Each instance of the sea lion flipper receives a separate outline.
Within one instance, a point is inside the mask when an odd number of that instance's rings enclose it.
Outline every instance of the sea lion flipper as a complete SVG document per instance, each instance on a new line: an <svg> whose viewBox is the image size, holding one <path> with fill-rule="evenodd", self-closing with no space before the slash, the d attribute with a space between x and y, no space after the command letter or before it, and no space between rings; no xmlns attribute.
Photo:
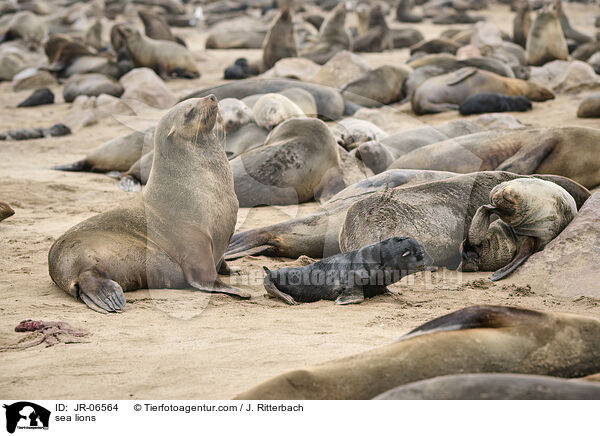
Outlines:
<svg viewBox="0 0 600 436"><path fill-rule="evenodd" d="M71 288L76 290L78 297L90 308L100 313L121 312L126 302L122 287L116 282L106 277L94 270L89 270L84 272L71 284Z"/></svg>
<svg viewBox="0 0 600 436"><path fill-rule="evenodd" d="M479 69L471 67L466 67L457 71L449 77L446 81L446 86L453 86L458 84L477 73Z"/></svg>
<svg viewBox="0 0 600 436"><path fill-rule="evenodd" d="M518 174L530 174L534 173L541 163L554 149L558 143L558 138L550 138L531 148L523 148L512 156L501 163L496 169L498 171L506 171Z"/></svg>
<svg viewBox="0 0 600 436"><path fill-rule="evenodd" d="M528 236L524 236L522 241L520 245L516 256L509 264L498 270L490 277L490 280L495 281L501 280L511 274L515 270L531 256L534 252L535 248L535 239Z"/></svg>
<svg viewBox="0 0 600 436"><path fill-rule="evenodd" d="M235 250L228 252L224 255L224 260L234 260L243 257L247 256L260 255L265 254L265 252L274 247L268 245L262 245L244 250L237 251Z"/></svg>
<svg viewBox="0 0 600 436"><path fill-rule="evenodd" d="M219 265L218 272L219 275L230 275L237 274L241 271L241 267L236 267L230 266L223 258L220 263Z"/></svg>
<svg viewBox="0 0 600 436"><path fill-rule="evenodd" d="M336 298L335 303L339 305L356 304L360 303L364 301L364 293L362 288L358 287L351 287L343 290L341 294Z"/></svg>
<svg viewBox="0 0 600 436"><path fill-rule="evenodd" d="M191 281L190 284L194 289L199 290L204 292L215 293L221 293L229 295L238 297L242 299L248 299L251 297L249 293L238 288L233 287L228 285L217 279L211 283L202 283Z"/></svg>
<svg viewBox="0 0 600 436"><path fill-rule="evenodd" d="M268 296L279 299L290 305L296 305L298 304L293 297L279 290L271 279L269 273L271 272L268 268L264 267L263 268L267 274L264 279L263 284Z"/></svg>
<svg viewBox="0 0 600 436"><path fill-rule="evenodd" d="M142 186L140 182L137 179L130 175L129 175L122 177L120 180L119 185L123 191L128 192L137 192L141 191Z"/></svg>

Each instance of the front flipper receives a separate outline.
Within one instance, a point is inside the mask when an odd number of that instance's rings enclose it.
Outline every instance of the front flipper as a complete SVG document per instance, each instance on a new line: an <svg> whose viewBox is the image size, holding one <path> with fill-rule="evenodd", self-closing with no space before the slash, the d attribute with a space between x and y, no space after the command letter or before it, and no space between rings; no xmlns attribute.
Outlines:
<svg viewBox="0 0 600 436"><path fill-rule="evenodd" d="M364 293L362 288L357 286L345 288L335 301L336 304L343 305L352 304L356 304L360 303L364 301Z"/></svg>
<svg viewBox="0 0 600 436"><path fill-rule="evenodd" d="M500 164L495 170L500 171L506 171L524 175L533 174L543 161L554 149L558 143L558 140L554 138L550 138L533 147L526 149L521 148L518 152Z"/></svg>
<svg viewBox="0 0 600 436"><path fill-rule="evenodd" d="M71 293L81 299L89 308L100 313L121 312L126 302L123 290L118 283L108 278L106 275L95 269L90 269L81 273L78 278L71 283L70 288Z"/></svg>
<svg viewBox="0 0 600 436"><path fill-rule="evenodd" d="M137 192L141 191L142 187L142 186L141 182L137 180L137 179L130 175L129 175L122 177L120 180L119 185L123 191L128 192Z"/></svg>
<svg viewBox="0 0 600 436"><path fill-rule="evenodd" d="M240 267L235 267L231 266L223 259L220 263L219 265L218 272L219 275L227 275L227 276L231 275L238 274L242 271Z"/></svg>
<svg viewBox="0 0 600 436"><path fill-rule="evenodd" d="M534 253L535 249L535 239L531 237L527 236L523 236L517 253L515 257L509 264L502 268L496 271L490 278L490 280L495 281L501 280L509 275Z"/></svg>
<svg viewBox="0 0 600 436"><path fill-rule="evenodd" d="M244 299L250 299L250 294L240 289L228 285L220 281L217 277L217 273L214 260L212 253L212 241L208 240L197 242L193 255L188 255L181 265L188 283L194 288L205 292L216 293L222 293L238 297Z"/></svg>

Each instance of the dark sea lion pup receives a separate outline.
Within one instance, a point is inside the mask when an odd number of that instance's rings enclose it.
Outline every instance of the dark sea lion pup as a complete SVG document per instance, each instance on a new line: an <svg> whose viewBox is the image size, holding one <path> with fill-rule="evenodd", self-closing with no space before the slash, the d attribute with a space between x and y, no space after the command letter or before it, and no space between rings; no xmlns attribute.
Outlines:
<svg viewBox="0 0 600 436"><path fill-rule="evenodd" d="M264 280L264 287L269 295L280 299L294 306L297 302L312 302L320 300L335 300L337 304L345 304L360 303L366 298L385 293L387 286L398 281L403 277L419 270L423 266L425 255L422 245L413 238L394 237L353 251L332 256L315 263L299 268L290 267L272 271L265 267L266 276Z"/></svg>
<svg viewBox="0 0 600 436"><path fill-rule="evenodd" d="M513 97L498 93L486 93L480 93L467 98L460 106L459 110L462 115L511 111L517 111L524 112L532 109L532 105L530 100L522 96L517 96Z"/></svg>
<svg viewBox="0 0 600 436"><path fill-rule="evenodd" d="M218 292L249 298L247 293L222 283L217 277L217 270L235 227L238 205L233 186L233 175L223 147L213 131L218 114L218 100L213 95L200 99L190 99L177 105L161 118L154 134L155 153L153 165L147 185L143 192L132 201L112 210L93 217L73 227L57 240L50 249L48 261L50 277L64 291L82 300L92 309L103 313L121 311L125 304L124 291L148 288L193 288L208 292Z"/></svg>

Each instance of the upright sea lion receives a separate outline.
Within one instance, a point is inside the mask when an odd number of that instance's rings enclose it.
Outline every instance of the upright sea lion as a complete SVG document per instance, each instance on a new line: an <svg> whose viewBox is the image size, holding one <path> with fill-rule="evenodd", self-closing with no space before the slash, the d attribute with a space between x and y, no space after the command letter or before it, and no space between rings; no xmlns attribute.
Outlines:
<svg viewBox="0 0 600 436"><path fill-rule="evenodd" d="M2 221L10 217L16 213L14 211L7 203L0 201L0 221Z"/></svg>
<svg viewBox="0 0 600 436"><path fill-rule="evenodd" d="M493 306L472 306L435 319L413 330L395 343L351 356L304 369L292 371L276 376L239 395L235 399L285 400L290 399L370 399L390 389L416 381L444 375L463 373L508 373L535 374L569 378L592 374L600 371L600 322L596 319L562 313L548 313L513 307Z"/></svg>
<svg viewBox="0 0 600 436"><path fill-rule="evenodd" d="M476 133L425 146L402 156L393 163L389 168L406 168L451 171L462 173L485 170L509 171L520 174L555 174L570 178L588 188L593 188L600 184L600 161L598 153L600 145L600 130L581 127L563 127L559 128L535 128L515 129Z"/></svg>
<svg viewBox="0 0 600 436"><path fill-rule="evenodd" d="M487 203L491 191L500 183L522 177L516 174L505 172L492 171L467 174L407 187L398 187L357 201L349 208L339 237L341 251L349 251L394 236L409 236L418 240L432 259L432 264L453 269L458 267L461 259L460 247L470 228L472 219L479 207ZM579 206L588 198L589 192L578 184L566 178L557 176L534 176L560 184L574 197Z"/></svg>
<svg viewBox="0 0 600 436"><path fill-rule="evenodd" d="M165 288L192 287L202 291L226 293L246 298L247 294L238 289L227 286L218 279L216 271L235 227L238 206L233 187L233 177L222 146L212 132L218 113L218 101L213 95L202 99L192 99L178 104L161 118L155 133L155 157L149 181L141 197L121 207L88 219L69 230L54 243L49 252L49 271L54 282L62 289L76 298L80 298L92 309L101 312L117 312L123 309L125 302L124 291L152 287Z"/></svg>
<svg viewBox="0 0 600 436"><path fill-rule="evenodd" d="M451 177L457 174L437 171L392 170L363 180L352 185L339 192L325 203L315 212L306 216L292 219L285 222L250 230L235 234L225 255L226 259L233 259L249 255L260 255L295 258L304 255L315 258L322 258L340 253L339 242L339 234L348 208L357 201L379 191L402 185L411 185Z"/></svg>
<svg viewBox="0 0 600 436"><path fill-rule="evenodd" d="M102 35L102 22L100 19L96 19L87 29L85 35L85 44L94 48L95 50L100 51L106 49L106 45L103 40Z"/></svg>
<svg viewBox="0 0 600 436"><path fill-rule="evenodd" d="M394 45L392 35L386 21L380 4L375 4L371 9L369 15L369 19L367 32L363 35L355 39L352 46L354 51L359 52L380 52L387 49L393 49Z"/></svg>
<svg viewBox="0 0 600 436"><path fill-rule="evenodd" d="M281 12L274 20L264 40L263 47L263 70L269 70L279 59L290 57L296 57L298 54L293 22L291 13L289 9L285 8Z"/></svg>
<svg viewBox="0 0 600 436"><path fill-rule="evenodd" d="M346 14L346 3L340 2L325 20L320 29L317 42L308 46L301 51L300 56L311 60L322 65L328 61L340 51L352 49L352 41L351 37L345 28Z"/></svg>
<svg viewBox="0 0 600 436"><path fill-rule="evenodd" d="M174 36L168 23L163 17L146 10L139 10L138 14L144 25L146 37L147 36L152 39L170 41L175 42L183 46L187 46L181 38Z"/></svg>
<svg viewBox="0 0 600 436"><path fill-rule="evenodd" d="M528 36L532 23L530 12L531 8L529 1L524 0L519 3L517 9L516 14L513 20L513 42L519 45L524 48L526 47L527 36Z"/></svg>
<svg viewBox="0 0 600 436"><path fill-rule="evenodd" d="M288 304L294 305L299 302L314 302L322 299L332 300L341 305L359 303L370 297L385 293L388 286L398 281L403 277L415 272L423 266L425 256L421 245L413 238L395 237L350 252L335 255L314 263L299 268L289 267L271 271L264 266L266 274L264 281L265 289L270 296L281 299Z"/></svg>
<svg viewBox="0 0 600 436"><path fill-rule="evenodd" d="M131 26L121 26L116 29L121 35L125 42L126 49L130 59L136 67L147 67L152 69L163 78L174 76L188 78L196 78L200 76L196 63L190 51L186 48L177 43L171 41L155 40L142 35L139 31Z"/></svg>
<svg viewBox="0 0 600 436"><path fill-rule="evenodd" d="M482 93L476 94L463 101L459 108L459 112L463 115L477 114L494 112L517 111L523 112L532 109L531 102L526 98L522 96L511 97L498 93L490 93L486 92Z"/></svg>
<svg viewBox="0 0 600 436"><path fill-rule="evenodd" d="M538 14L535 19L527 37L526 48L527 64L540 66L553 60L567 60L569 54L567 44L561 26L559 16L560 2L555 1L552 6L545 9Z"/></svg>
<svg viewBox="0 0 600 436"><path fill-rule="evenodd" d="M16 39L20 39L31 49L39 48L41 45L48 36L48 29L44 19L29 11L20 11L12 17L4 33L0 37L0 42Z"/></svg>
<svg viewBox="0 0 600 436"><path fill-rule="evenodd" d="M583 379L569 379L536 375L514 374L501 374L461 374L436 377L403 385L385 392L373 399L379 400L600 400L600 382Z"/></svg>
<svg viewBox="0 0 600 436"><path fill-rule="evenodd" d="M483 271L496 270L490 279L494 281L499 280L509 275L535 252L541 250L571 222L577 213L577 206L572 196L562 187L550 181L524 178L501 183L490 192L490 204L481 205L474 216L466 238L461 247L462 264L460 268L464 271ZM495 222L496 226L490 226L492 215L498 216L502 222Z"/></svg>
<svg viewBox="0 0 600 436"><path fill-rule="evenodd" d="M600 118L600 93L595 93L583 99L579 106L577 113L577 117L584 118Z"/></svg>
<svg viewBox="0 0 600 436"><path fill-rule="evenodd" d="M591 41L593 39L591 37L578 31L571 26L568 18L564 12L561 0L555 0L556 5L555 7L560 17L560 22L561 28L566 39L573 40L579 44L583 44Z"/></svg>
<svg viewBox="0 0 600 436"><path fill-rule="evenodd" d="M554 92L536 83L513 78L509 78L497 75L491 72L468 67L457 71L428 79L415 89L411 99L412 109L417 114L433 113L459 109L460 105L468 98L476 94L484 92L492 92L504 94L510 96L523 96L533 101L544 101L554 98Z"/></svg>
<svg viewBox="0 0 600 436"><path fill-rule="evenodd" d="M299 88L309 92L314 97L317 108L317 113L319 117L327 120L336 120L342 118L344 110L344 101L340 93L336 90L328 87L296 80L284 79L260 79L248 79L208 88L190 94L183 99L207 96L212 93L216 95L218 99L231 98L245 99L244 98L252 95L268 93L277 93L290 88Z"/></svg>

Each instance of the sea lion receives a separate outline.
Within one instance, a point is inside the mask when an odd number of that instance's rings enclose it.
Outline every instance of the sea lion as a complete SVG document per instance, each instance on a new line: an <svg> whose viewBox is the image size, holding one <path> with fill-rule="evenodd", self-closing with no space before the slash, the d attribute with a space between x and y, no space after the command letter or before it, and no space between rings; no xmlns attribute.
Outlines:
<svg viewBox="0 0 600 436"><path fill-rule="evenodd" d="M487 203L491 191L500 183L523 177L512 173L496 171L467 174L407 187L398 187L385 192L374 194L367 198L356 202L349 208L339 236L340 250L349 251L394 236L408 236L417 239L431 258L433 265L454 269L458 267L461 259L460 246L468 233L472 219L479 207ZM533 176L561 184L576 200L579 206L589 197L589 192L578 184L566 178L557 176Z"/></svg>
<svg viewBox="0 0 600 436"><path fill-rule="evenodd" d="M299 302L312 302L322 300L333 300L340 305L360 303L365 299L387 292L387 286L422 268L424 260L424 252L419 242L411 238L395 237L349 252L335 255L314 263L299 268L289 267L272 271L265 267L264 287L268 295L279 299L293 306Z"/></svg>
<svg viewBox="0 0 600 436"><path fill-rule="evenodd" d="M520 174L554 174L567 177L590 189L600 184L600 160L598 160L598 149L600 142L600 130L581 127L563 127L559 128L529 128L480 132L425 146L401 156L389 168L405 168L439 170L463 173L485 170L509 171Z"/></svg>
<svg viewBox="0 0 600 436"><path fill-rule="evenodd" d="M279 59L290 57L296 57L298 53L291 12L288 8L284 8L274 19L272 24L264 40L263 47L263 70L269 70Z"/></svg>
<svg viewBox="0 0 600 436"><path fill-rule="evenodd" d="M291 88L299 88L309 92L314 97L317 108L317 113L320 118L327 120L336 120L342 118L344 110L344 101L340 93L336 90L325 86L288 79L257 79L242 80L193 92L182 99L201 97L211 94L215 94L219 99L230 98L244 99L244 98L252 95L268 93L279 93L284 90Z"/></svg>
<svg viewBox="0 0 600 436"><path fill-rule="evenodd" d="M492 306L471 306L435 319L413 330L395 343L358 354L304 369L292 371L276 376L238 395L236 399L284 400L289 399L370 399L393 388L413 382L439 376L461 373L513 373L546 375L558 377L579 377L599 372L600 366L600 323L597 319L567 314L542 312L514 307Z"/></svg>
<svg viewBox="0 0 600 436"><path fill-rule="evenodd" d="M171 41L155 40L142 35L138 30L131 26L126 25L117 27L117 31L125 41L125 46L130 59L136 67L147 67L152 69L164 79L171 76L187 78L198 78L200 74L193 56L189 50L181 45Z"/></svg>
<svg viewBox="0 0 600 436"><path fill-rule="evenodd" d="M466 238L461 247L462 264L460 268L464 271L483 271L496 270L491 277L492 282L505 278L530 257L534 252L542 250L544 246L557 236L574 218L577 212L577 206L572 196L562 187L549 181L534 179L518 179L501 183L490 192L490 204L481 205L474 216ZM492 215L498 216L502 222L498 223L494 227L490 226Z"/></svg>
<svg viewBox="0 0 600 436"><path fill-rule="evenodd" d="M433 38L435 39L425 40L420 42L410 47L410 55L420 52L431 54L444 53L456 54L457 50L461 47L461 44L449 39L445 38Z"/></svg>
<svg viewBox="0 0 600 436"><path fill-rule="evenodd" d="M2 221L10 217L15 214L14 210L7 203L0 201L0 221Z"/></svg>
<svg viewBox="0 0 600 436"><path fill-rule="evenodd" d="M106 172L113 171L126 171L141 157L152 150L153 146L154 126L141 131L135 131L131 133L120 136L101 145L88 153L84 159L75 162L71 164L62 165L51 167L55 170L72 171Z"/></svg>
<svg viewBox="0 0 600 436"><path fill-rule="evenodd" d="M561 28L565 38L574 41L579 44L584 44L591 41L592 39L591 37L578 31L571 26L568 18L564 12L561 0L555 0L556 5L555 8L558 13L560 17L560 22Z"/></svg>
<svg viewBox="0 0 600 436"><path fill-rule="evenodd" d="M54 94L47 88L41 88L36 90L28 97L25 100L18 104L18 107L30 107L54 103Z"/></svg>
<svg viewBox="0 0 600 436"><path fill-rule="evenodd" d="M106 49L106 45L103 40L102 35L102 21L98 18L90 25L86 31L84 40L86 45L94 48L95 50L100 51Z"/></svg>
<svg viewBox="0 0 600 436"><path fill-rule="evenodd" d="M468 98L481 92L492 92L504 94L510 96L523 96L533 101L544 101L554 98L554 94L550 89L533 82L528 82L520 79L503 77L491 72L469 67L466 67L452 73L430 78L417 87L412 96L411 101L413 111L418 115L459 109L460 105Z"/></svg>
<svg viewBox="0 0 600 436"><path fill-rule="evenodd" d="M373 141L379 141L387 137L389 135L376 125L368 121L354 118L345 118L337 123L333 128L334 133L338 139L337 142L347 150L352 150L364 142Z"/></svg>
<svg viewBox="0 0 600 436"><path fill-rule="evenodd" d="M279 125L270 133L263 146L246 152L230 161L235 181L235 191L241 207L251 207L259 205L275 205L296 204L318 198L326 190L337 188L336 192L346 187L337 185L340 181L340 162L335 139L325 123L315 118L292 118Z"/></svg>
<svg viewBox="0 0 600 436"><path fill-rule="evenodd" d="M600 383L584 379L568 379L536 375L514 374L458 374L442 376L403 385L385 392L374 398L376 400L600 400Z"/></svg>
<svg viewBox="0 0 600 436"><path fill-rule="evenodd" d="M321 65L325 64L328 61L340 51L345 50L352 51L352 41L351 37L345 28L346 14L346 3L340 2L326 18L319 30L318 41L305 47L300 53L300 56L311 60Z"/></svg>
<svg viewBox="0 0 600 436"><path fill-rule="evenodd" d="M600 93L595 93L585 98L580 104L577 113L577 117L582 118L600 118Z"/></svg>
<svg viewBox="0 0 600 436"><path fill-rule="evenodd" d="M0 43L6 41L17 39L23 40L24 43L31 49L35 49L41 46L44 41L48 36L48 28L43 18L38 16L30 11L19 11L10 20L4 32L0 37Z"/></svg>
<svg viewBox="0 0 600 436"><path fill-rule="evenodd" d="M101 94L105 94L117 97L119 97L123 94L124 90L123 86L111 77L101 74L93 73L87 74L77 74L72 76L65 82L63 90L63 95L65 102L73 102L79 95L93 96L97 97Z"/></svg>
<svg viewBox="0 0 600 436"><path fill-rule="evenodd" d="M27 128L15 129L3 132L0 132L0 140L25 140L36 139L53 136L54 137L69 135L72 131L67 126L61 123L57 123L48 128Z"/></svg>
<svg viewBox="0 0 600 436"><path fill-rule="evenodd" d="M252 114L257 125L266 129L271 130L288 119L306 116L302 110L296 104L286 97L277 93L268 93L262 95L253 106Z"/></svg>
<svg viewBox="0 0 600 436"><path fill-rule="evenodd" d="M527 63L531 65L540 66L552 60L567 60L569 55L567 44L561 26L559 16L560 2L555 1L552 6L545 9L537 15L529 32L527 37L526 48Z"/></svg>
<svg viewBox="0 0 600 436"><path fill-rule="evenodd" d="M212 132L218 113L218 101L213 95L202 99L192 99L178 104L162 117L156 129L154 141L156 153L149 181L141 197L116 209L93 217L70 229L51 246L48 259L50 276L59 287L76 298L82 299L91 309L101 312L119 312L125 305L124 291L150 287L167 288L191 287L202 291L226 293L248 299L248 294L238 289L227 286L218 279L216 270L235 227L238 205L233 188L233 177L222 146Z"/></svg>
<svg viewBox="0 0 600 436"><path fill-rule="evenodd" d="M48 69L60 77L70 77L71 75L95 72L116 78L120 77L126 70L126 68L121 69L119 65L113 62L106 57L97 55L83 44L67 35L56 34L50 37L46 42L44 46L44 50L50 63Z"/></svg>
<svg viewBox="0 0 600 436"><path fill-rule="evenodd" d="M348 208L355 202L376 192L402 185L411 185L455 176L455 173L432 171L392 170L367 178L348 187L338 193L321 206L318 210L311 214L284 222L238 233L233 236L225 257L227 259L234 259L248 255L259 255L295 258L304 255L314 258L322 258L340 253L339 242L339 234Z"/></svg>
<svg viewBox="0 0 600 436"><path fill-rule="evenodd" d="M145 33L149 38L157 40L162 40L175 42L185 47L185 43L181 38L174 36L167 21L161 16L146 10L139 10L138 14L144 25Z"/></svg>
<svg viewBox="0 0 600 436"><path fill-rule="evenodd" d="M394 45L391 33L384 16L382 8L380 4L375 4L371 9L369 15L369 19L367 32L354 40L352 46L354 51L359 52L380 52L387 49L393 49Z"/></svg>
<svg viewBox="0 0 600 436"><path fill-rule="evenodd" d="M412 10L414 5L412 0L398 0L395 10L395 14L396 20L400 22L411 23L417 23L423 21L423 14L416 13Z"/></svg>
<svg viewBox="0 0 600 436"><path fill-rule="evenodd" d="M404 82L411 72L409 68L403 67L401 68L389 65L385 65L374 70L367 72L357 79L350 82L343 86L341 90L342 94L346 101L365 107L376 107L381 105L394 103L402 99Z"/></svg>
<svg viewBox="0 0 600 436"><path fill-rule="evenodd" d="M518 5L517 9L516 14L513 20L513 42L525 48L528 34L532 24L531 15L530 16L531 6L529 1L523 0Z"/></svg>
<svg viewBox="0 0 600 436"><path fill-rule="evenodd" d="M247 124L251 122L253 118L252 111L245 103L240 100L232 98L228 98L220 101L220 111L223 124L227 133L232 133Z"/></svg>
<svg viewBox="0 0 600 436"><path fill-rule="evenodd" d="M463 115L477 114L495 112L518 111L523 112L532 109L532 104L527 98L520 96L513 97L504 95L499 93L490 93L487 92L476 94L463 101L459 108L459 112Z"/></svg>

